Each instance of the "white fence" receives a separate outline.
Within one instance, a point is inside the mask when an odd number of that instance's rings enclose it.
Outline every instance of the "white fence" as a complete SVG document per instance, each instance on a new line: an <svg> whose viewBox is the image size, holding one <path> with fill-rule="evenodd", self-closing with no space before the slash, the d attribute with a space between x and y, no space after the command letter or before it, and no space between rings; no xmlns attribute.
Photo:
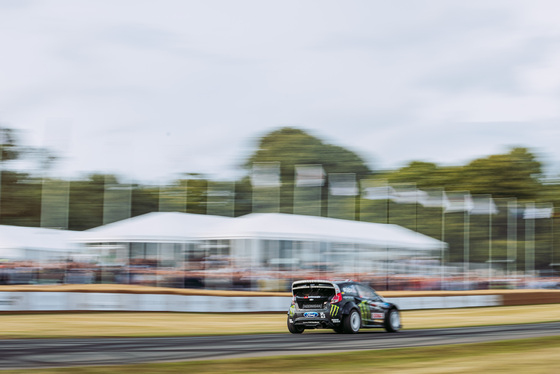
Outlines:
<svg viewBox="0 0 560 374"><path fill-rule="evenodd" d="M37 311L127 311L150 312L198 312L209 313L242 312L280 312L287 311L291 302L291 298L284 296L267 296L257 297L235 296L228 297L220 296L175 295L153 294L95 293L63 292L0 292L0 312ZM498 295L470 295L464 296L416 297L386 298L398 305L401 310L456 308L492 306L502 305L502 297Z"/></svg>

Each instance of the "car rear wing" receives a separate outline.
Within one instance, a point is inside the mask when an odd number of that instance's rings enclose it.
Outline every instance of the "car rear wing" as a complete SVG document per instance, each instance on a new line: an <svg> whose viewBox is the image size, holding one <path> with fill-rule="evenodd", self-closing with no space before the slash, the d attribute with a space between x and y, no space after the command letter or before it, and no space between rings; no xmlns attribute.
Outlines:
<svg viewBox="0 0 560 374"><path fill-rule="evenodd" d="M292 292L299 290L323 288L333 289L336 293L340 292L340 291L337 285L330 281L322 280L303 280L299 281L292 282Z"/></svg>

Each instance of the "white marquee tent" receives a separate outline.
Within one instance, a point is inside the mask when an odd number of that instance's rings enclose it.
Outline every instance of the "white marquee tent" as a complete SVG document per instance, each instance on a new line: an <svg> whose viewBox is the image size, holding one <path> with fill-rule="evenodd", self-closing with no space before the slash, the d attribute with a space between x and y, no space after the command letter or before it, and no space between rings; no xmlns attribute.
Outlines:
<svg viewBox="0 0 560 374"><path fill-rule="evenodd" d="M119 258L122 264L128 259L149 258L165 262L168 266L192 259L229 258L228 263L239 268L280 268L290 264L295 266L308 267L327 262L342 267L354 266L360 262L369 264L384 261L422 256L427 257L439 256L446 247L445 243L396 225L352 221L322 217L274 213L255 213L235 218L172 212L151 213L106 225L86 231L80 241L87 243L92 251L97 251L101 256Z"/></svg>
<svg viewBox="0 0 560 374"><path fill-rule="evenodd" d="M43 261L57 259L65 259L81 252L81 246L77 244L77 238L83 233L74 231L43 228L13 226L7 225L0 225L0 259L7 260L16 260Z"/></svg>
<svg viewBox="0 0 560 374"><path fill-rule="evenodd" d="M421 250L434 250L441 249L444 244L440 241L397 225L345 220L323 217L275 213L252 213L227 222L222 222L211 232L203 232L205 238L233 239L237 238L254 239L271 239L339 242L372 245L380 247L394 247Z"/></svg>
<svg viewBox="0 0 560 374"><path fill-rule="evenodd" d="M85 231L80 240L85 243L124 242L146 242L167 243L172 242L176 243L192 241L201 238L201 234L205 232L211 232L213 228L220 224L235 220L229 217L173 212L153 212L120 221L115 222Z"/></svg>
<svg viewBox="0 0 560 374"><path fill-rule="evenodd" d="M235 218L175 212L154 212L109 224L88 230L80 237L80 241L85 242L178 242L211 239L272 239L330 241L346 242L394 247L404 247L421 250L429 250L440 249L444 243L440 241L397 225L363 222L312 216L275 213L255 213Z"/></svg>

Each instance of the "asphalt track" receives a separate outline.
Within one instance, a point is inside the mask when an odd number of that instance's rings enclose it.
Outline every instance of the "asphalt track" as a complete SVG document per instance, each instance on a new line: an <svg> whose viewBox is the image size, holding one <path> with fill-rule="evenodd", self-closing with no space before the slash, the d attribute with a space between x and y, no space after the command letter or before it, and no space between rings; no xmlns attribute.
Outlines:
<svg viewBox="0 0 560 374"><path fill-rule="evenodd" d="M56 339L12 339L0 340L0 369L16 369L100 365L109 365L154 362L221 359L226 358L302 354L313 354L335 352L471 343L560 335L560 322L547 323L458 328L414 330L404 330L398 333L386 333L382 330L366 330L354 335L350 335L313 331L305 332L301 335L283 334L237 335L191 337L135 338Z"/></svg>

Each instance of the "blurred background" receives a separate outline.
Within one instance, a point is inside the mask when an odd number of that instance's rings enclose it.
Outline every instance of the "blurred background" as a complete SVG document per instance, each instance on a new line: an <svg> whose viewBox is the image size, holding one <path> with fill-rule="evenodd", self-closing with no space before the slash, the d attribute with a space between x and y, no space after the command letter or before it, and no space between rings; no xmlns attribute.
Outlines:
<svg viewBox="0 0 560 374"><path fill-rule="evenodd" d="M0 46L5 56L0 65L0 284L124 283L166 287L286 291L293 279L317 277L359 279L381 290L422 289L559 288L560 246L556 208L560 202L559 149L556 144L560 117L559 29L554 2L415 2L352 1L344 6L332 1L266 3L254 1L200 3L193 1L1 1L0 6Z"/></svg>
<svg viewBox="0 0 560 374"><path fill-rule="evenodd" d="M148 185L121 182L118 175L94 174L85 179L69 180L3 168L1 175L0 282L5 284L117 283L172 287L286 291L293 280L304 278L350 278L367 282L381 290L412 290L515 288L558 288L560 251L554 206L560 196L560 184L542 177L542 165L528 148L512 148L508 153L488 156L460 166L440 166L434 163L415 161L394 171L372 171L359 155L343 147L328 144L300 129L284 127L262 137L253 153L242 166L245 176L235 181L217 181L202 175L189 174L168 184ZM20 157L36 157L43 166L54 160L47 150L29 149L18 144L10 129L4 128L3 164Z"/></svg>

